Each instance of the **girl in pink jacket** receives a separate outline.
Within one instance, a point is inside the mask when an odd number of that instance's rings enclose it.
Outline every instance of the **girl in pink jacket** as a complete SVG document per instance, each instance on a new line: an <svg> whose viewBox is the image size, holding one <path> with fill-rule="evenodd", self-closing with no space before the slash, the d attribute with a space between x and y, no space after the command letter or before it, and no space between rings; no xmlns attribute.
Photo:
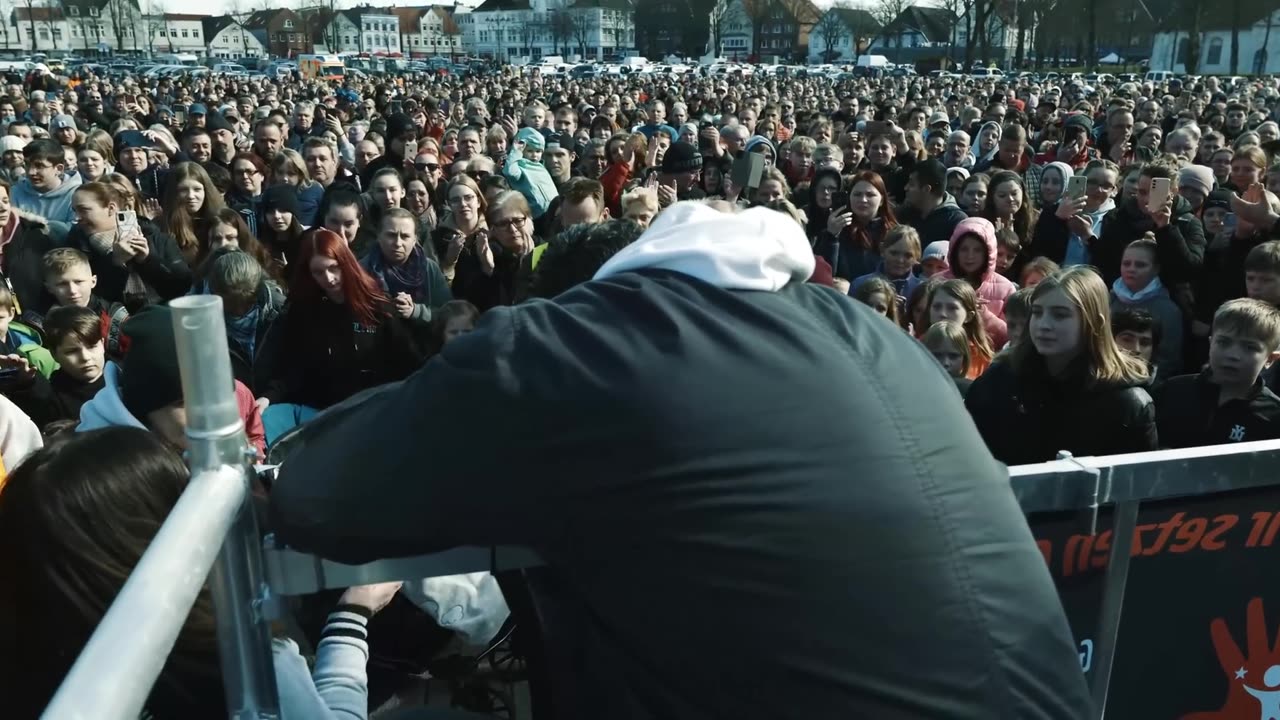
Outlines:
<svg viewBox="0 0 1280 720"><path fill-rule="evenodd" d="M1017 290L1016 284L996 272L997 247L995 226L984 218L972 217L959 222L950 239L948 256L949 268L941 275L946 278L957 278L967 280L975 289L983 306L984 324L996 347L1002 347L1008 332L1003 317L1004 301Z"/></svg>

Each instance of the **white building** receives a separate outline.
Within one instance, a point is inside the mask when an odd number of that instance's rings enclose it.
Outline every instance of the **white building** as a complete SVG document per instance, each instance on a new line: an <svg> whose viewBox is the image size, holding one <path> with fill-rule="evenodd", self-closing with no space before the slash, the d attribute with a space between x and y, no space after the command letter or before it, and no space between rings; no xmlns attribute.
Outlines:
<svg viewBox="0 0 1280 720"><path fill-rule="evenodd" d="M400 43L405 53L411 57L452 56L464 54L463 37L459 27L455 21L453 8L434 6L397 8L396 12L399 21Z"/></svg>
<svg viewBox="0 0 1280 720"><path fill-rule="evenodd" d="M315 53L361 53L386 55L401 53L399 18L389 9L362 7L340 10L330 18L315 35Z"/></svg>
<svg viewBox="0 0 1280 720"><path fill-rule="evenodd" d="M64 50L87 56L108 52L135 52L145 49L146 36L141 31L141 24L136 5L126 2L110 2L106 0L64 0L60 5L28 7L19 5L10 13L0 31L0 49L34 52Z"/></svg>
<svg viewBox="0 0 1280 720"><path fill-rule="evenodd" d="M166 13L154 15L143 16L143 24L151 37L150 48L154 53L187 53L203 56L206 50L203 28L204 20L210 16L193 14Z"/></svg>
<svg viewBox="0 0 1280 720"><path fill-rule="evenodd" d="M743 0L719 0L712 10L709 24L710 32L709 48L714 47L714 56L731 60L744 60L752 54L754 46L754 24L746 10Z"/></svg>
<svg viewBox="0 0 1280 720"><path fill-rule="evenodd" d="M264 57L267 53L260 40L251 32L229 15L205 18L203 25L203 30L206 41L206 52L209 57L227 59Z"/></svg>
<svg viewBox="0 0 1280 720"><path fill-rule="evenodd" d="M1238 66L1233 73L1231 65L1231 31L1229 13L1211 14L1201 36L1199 61L1196 73L1210 75L1254 74L1259 75L1280 73L1280 8L1259 17L1250 18L1238 34ZM1188 33L1184 30L1166 31L1155 34L1149 69L1181 73L1186 72L1185 56L1188 50Z"/></svg>
<svg viewBox="0 0 1280 720"><path fill-rule="evenodd" d="M1016 48L1018 32L1015 18L1004 18L998 13L987 16L987 39L989 48L1001 48L1009 50ZM962 48L969 44L969 36L968 27L970 23L966 14L961 14L957 20L953 32L952 46ZM1023 34L1024 49L1032 48L1032 31L1028 28ZM973 45L978 46L979 35L975 35Z"/></svg>
<svg viewBox="0 0 1280 720"><path fill-rule="evenodd" d="M471 12L456 15L465 46L480 56L507 58L525 57L536 58L549 55L578 55L585 59L602 59L619 54L635 46L634 6L627 0L487 0Z"/></svg>
<svg viewBox="0 0 1280 720"><path fill-rule="evenodd" d="M881 25L868 10L844 7L830 7L810 30L808 61L813 64L830 63L852 63L880 32Z"/></svg>

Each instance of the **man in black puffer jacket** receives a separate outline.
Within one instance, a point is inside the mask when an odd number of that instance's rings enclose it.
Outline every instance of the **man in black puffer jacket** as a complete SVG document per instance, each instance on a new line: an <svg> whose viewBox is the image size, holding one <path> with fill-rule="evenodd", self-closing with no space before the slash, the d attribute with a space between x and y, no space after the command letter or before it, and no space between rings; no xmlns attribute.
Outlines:
<svg viewBox="0 0 1280 720"><path fill-rule="evenodd" d="M643 237L611 258L590 281L549 299L489 310L475 331L452 341L417 374L330 423L286 461L272 492L271 527L284 544L343 562L362 562L468 545L515 544L533 547L561 579L562 599L579 608L548 642L570 643L567 664L552 671L573 681L575 707L557 706L556 717L661 720L804 718L1084 719L1093 714L1078 658L1050 577L1009 488L1006 470L988 454L949 378L916 341L849 297L807 282L815 263L802 229L789 218L761 207L729 216L698 203L678 203L660 215Z"/></svg>

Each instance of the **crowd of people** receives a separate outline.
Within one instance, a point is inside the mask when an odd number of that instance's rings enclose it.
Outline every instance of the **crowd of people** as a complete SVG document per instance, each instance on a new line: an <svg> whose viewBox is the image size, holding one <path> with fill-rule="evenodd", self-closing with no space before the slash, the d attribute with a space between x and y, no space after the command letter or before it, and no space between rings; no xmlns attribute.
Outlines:
<svg viewBox="0 0 1280 720"><path fill-rule="evenodd" d="M621 78L539 78L506 67L481 77L415 76L338 83L294 78L268 82L221 76L109 80L88 74L69 81L39 66L0 95L0 469L0 615L24 662L1 673L12 718L37 715L181 490L185 418L168 301L189 293L222 298L237 396L249 439L261 455L291 429L367 390L411 377L496 309L552 298L591 280L665 215L692 201L732 217L763 207L795 224L808 242L812 272L804 279L869 308L859 322L894 324L949 375L990 455L1007 464L1223 443L1280 438L1280 374L1269 370L1280 353L1280 88L1274 77L1225 84L1216 77L1086 85L1080 79L912 77L850 79L633 75ZM318 639L313 684L291 641L276 642L286 717L367 716L365 625L399 585L350 589ZM223 714L207 604L202 599L148 708L157 717Z"/></svg>

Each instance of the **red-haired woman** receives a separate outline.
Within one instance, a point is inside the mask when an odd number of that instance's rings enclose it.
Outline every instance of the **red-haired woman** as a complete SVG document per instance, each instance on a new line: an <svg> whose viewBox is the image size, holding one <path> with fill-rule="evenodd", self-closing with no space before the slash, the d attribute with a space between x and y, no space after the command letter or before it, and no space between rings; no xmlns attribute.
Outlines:
<svg viewBox="0 0 1280 720"><path fill-rule="evenodd" d="M863 275L876 272L881 260L878 249L881 240L888 231L898 224L892 209L884 182L878 174L872 171L863 171L854 176L848 199L848 207L831 213L826 227L814 240L814 254L823 258L832 266L834 276L849 282Z"/></svg>
<svg viewBox="0 0 1280 720"><path fill-rule="evenodd" d="M288 403L318 409L329 407L365 389L406 378L421 365L421 356L404 321L395 315L392 306L376 279L362 269L342 236L325 229L316 229L303 237L281 325L281 351L266 398L272 403Z"/></svg>

